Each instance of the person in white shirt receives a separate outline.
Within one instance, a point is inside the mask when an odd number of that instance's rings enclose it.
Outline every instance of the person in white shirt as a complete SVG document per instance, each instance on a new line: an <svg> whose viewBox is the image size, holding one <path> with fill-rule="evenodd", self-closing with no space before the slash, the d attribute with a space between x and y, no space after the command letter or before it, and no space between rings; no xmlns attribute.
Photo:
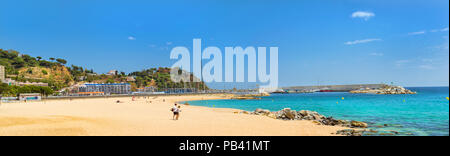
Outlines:
<svg viewBox="0 0 450 156"><path fill-rule="evenodd" d="M180 113L182 110L181 111L181 106L178 106L174 111L175 120L178 120L180 115Z"/></svg>
<svg viewBox="0 0 450 156"><path fill-rule="evenodd" d="M175 120L176 115L175 111L178 109L177 104L176 105L175 103L173 108L171 108L171 110L173 113L173 120Z"/></svg>

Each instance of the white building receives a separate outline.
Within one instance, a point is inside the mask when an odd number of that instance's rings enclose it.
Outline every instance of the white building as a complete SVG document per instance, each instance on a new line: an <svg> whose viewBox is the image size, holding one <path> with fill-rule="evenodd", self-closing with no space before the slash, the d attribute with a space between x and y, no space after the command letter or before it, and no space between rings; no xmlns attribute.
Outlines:
<svg viewBox="0 0 450 156"><path fill-rule="evenodd" d="M115 70L113 70L109 71L106 75L117 75L118 73L117 72L119 71Z"/></svg>
<svg viewBox="0 0 450 156"><path fill-rule="evenodd" d="M97 93L102 92L107 95L116 94L130 94L131 92L131 85L127 83L117 83L115 84L85 84L79 87L78 90L79 93Z"/></svg>

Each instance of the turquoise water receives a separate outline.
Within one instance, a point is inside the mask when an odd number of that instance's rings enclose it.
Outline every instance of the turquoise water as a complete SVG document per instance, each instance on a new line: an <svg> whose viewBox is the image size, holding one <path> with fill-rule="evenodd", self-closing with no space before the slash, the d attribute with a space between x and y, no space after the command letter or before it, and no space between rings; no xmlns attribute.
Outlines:
<svg viewBox="0 0 450 156"><path fill-rule="evenodd" d="M416 88L407 88L419 93L416 95L381 95L361 94L339 93L323 93L301 94L275 94L268 97L264 97L260 100L221 100L193 101L189 103L193 105L221 108L233 108L252 111L257 108L268 109L272 111L277 111L286 108L290 108L294 110L309 110L316 111L326 116L332 116L338 119L353 120L361 121L369 123L373 129L383 132L396 131L401 135L430 136L449 136L449 101L445 98L449 96L449 87L418 87ZM379 127L387 123L388 127Z"/></svg>

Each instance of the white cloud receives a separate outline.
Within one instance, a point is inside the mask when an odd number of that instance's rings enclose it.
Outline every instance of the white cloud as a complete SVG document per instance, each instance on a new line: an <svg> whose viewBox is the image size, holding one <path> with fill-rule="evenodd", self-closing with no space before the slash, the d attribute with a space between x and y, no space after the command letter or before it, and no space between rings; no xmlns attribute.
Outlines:
<svg viewBox="0 0 450 156"><path fill-rule="evenodd" d="M136 40L136 38L132 36L130 36L129 35L128 40Z"/></svg>
<svg viewBox="0 0 450 156"><path fill-rule="evenodd" d="M385 55L382 53L370 53L371 56L380 56L380 57Z"/></svg>
<svg viewBox="0 0 450 156"><path fill-rule="evenodd" d="M419 32L413 32L407 34L409 35L421 35L426 33L426 31L417 31Z"/></svg>
<svg viewBox="0 0 450 156"><path fill-rule="evenodd" d="M420 69L431 70L435 68L431 65L420 65L419 67Z"/></svg>
<svg viewBox="0 0 450 156"><path fill-rule="evenodd" d="M448 54L449 48L449 42L447 41L443 43L443 44L431 47L431 49L438 51L447 51Z"/></svg>
<svg viewBox="0 0 450 156"><path fill-rule="evenodd" d="M351 17L354 18L361 18L365 20L367 20L375 16L376 15L372 12L359 11L355 12L354 12Z"/></svg>
<svg viewBox="0 0 450 156"><path fill-rule="evenodd" d="M172 42L166 42L167 45L172 45Z"/></svg>
<svg viewBox="0 0 450 156"><path fill-rule="evenodd" d="M414 69L431 70L436 69L435 66L437 62L433 59L427 58L423 59L419 59L403 60L399 60L395 62L395 65L398 67L413 67Z"/></svg>
<svg viewBox="0 0 450 156"><path fill-rule="evenodd" d="M366 43L377 41L381 41L381 39L377 39L376 38L372 39L367 39L361 40L349 41L344 44L348 45L352 45Z"/></svg>
<svg viewBox="0 0 450 156"><path fill-rule="evenodd" d="M433 59L430 59L426 58L421 60L423 61L421 62L425 62L432 63L433 61Z"/></svg>
<svg viewBox="0 0 450 156"><path fill-rule="evenodd" d="M404 65L409 63L413 61L410 60L397 60L396 62L395 60L395 65L399 67L401 66L405 66Z"/></svg>
<svg viewBox="0 0 450 156"><path fill-rule="evenodd" d="M436 51L443 51L447 53L448 54L449 47L448 36L444 36L446 37L442 37L446 40L444 43L437 45L429 47L431 50Z"/></svg>
<svg viewBox="0 0 450 156"><path fill-rule="evenodd" d="M437 29L430 30L430 32L434 33L439 32L445 32L449 31L449 27L445 27L447 28Z"/></svg>

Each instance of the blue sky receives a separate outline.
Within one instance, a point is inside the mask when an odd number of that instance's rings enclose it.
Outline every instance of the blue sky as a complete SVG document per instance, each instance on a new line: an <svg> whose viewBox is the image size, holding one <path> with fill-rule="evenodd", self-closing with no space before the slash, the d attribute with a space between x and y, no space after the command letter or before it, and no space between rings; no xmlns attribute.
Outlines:
<svg viewBox="0 0 450 156"><path fill-rule="evenodd" d="M170 67L175 61L169 59L170 50L175 46L192 47L192 39L201 37L203 46L216 46L222 48L226 46L279 46L279 77L281 86L326 84L391 83L407 86L449 86L449 31L449 0L368 0L287 0L283 1L269 0L184 1L180 0L142 1L73 0L60 1L56 0L1 0L0 5L0 49L13 49L34 56L66 58L72 64L91 68L100 73L113 69L130 72L147 68L162 66Z"/></svg>

